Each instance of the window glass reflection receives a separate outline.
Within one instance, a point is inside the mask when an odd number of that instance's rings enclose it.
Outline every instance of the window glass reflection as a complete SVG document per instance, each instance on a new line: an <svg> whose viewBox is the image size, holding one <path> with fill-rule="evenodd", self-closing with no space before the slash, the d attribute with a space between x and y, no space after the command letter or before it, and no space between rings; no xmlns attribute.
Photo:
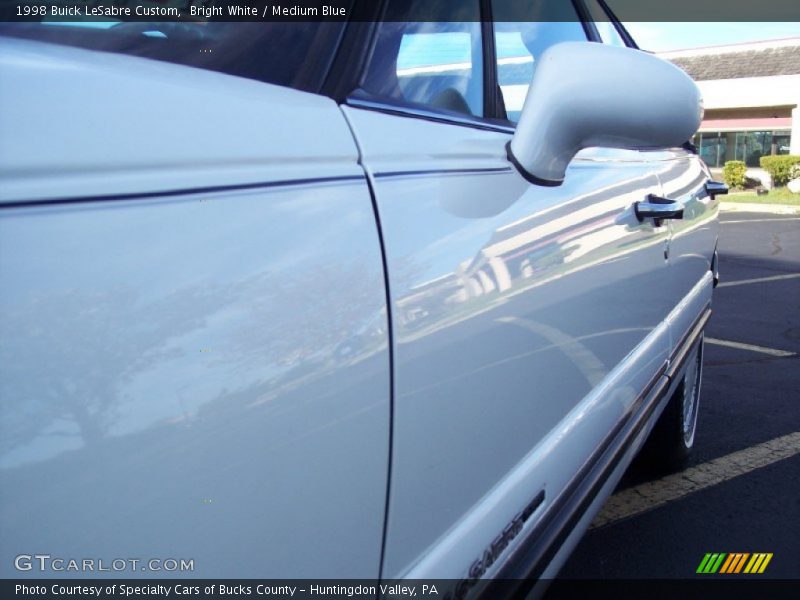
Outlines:
<svg viewBox="0 0 800 600"><path fill-rule="evenodd" d="M760 167L760 158L763 156L789 154L790 131L731 131L729 132L702 132L695 135L695 142L701 158L709 167L720 168L724 166L725 162L734 160L743 161L749 167Z"/></svg>

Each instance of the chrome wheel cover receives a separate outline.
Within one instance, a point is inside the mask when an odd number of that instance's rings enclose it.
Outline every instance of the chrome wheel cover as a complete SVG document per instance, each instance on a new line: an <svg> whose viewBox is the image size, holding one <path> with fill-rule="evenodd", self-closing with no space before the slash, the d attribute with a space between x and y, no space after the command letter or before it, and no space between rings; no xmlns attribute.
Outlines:
<svg viewBox="0 0 800 600"><path fill-rule="evenodd" d="M701 340L696 349L692 358L689 362L684 377L682 410L683 418L683 433L684 443L687 448L691 447L693 443L695 433L699 403L699 398L702 376L702 354L703 342Z"/></svg>

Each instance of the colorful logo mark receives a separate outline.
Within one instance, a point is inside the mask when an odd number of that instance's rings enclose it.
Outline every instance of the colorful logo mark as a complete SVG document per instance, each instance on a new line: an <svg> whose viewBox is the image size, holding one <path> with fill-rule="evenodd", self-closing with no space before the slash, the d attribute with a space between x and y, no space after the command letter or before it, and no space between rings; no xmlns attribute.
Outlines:
<svg viewBox="0 0 800 600"><path fill-rule="evenodd" d="M738 574L742 573L747 574L757 574L764 573L767 566L773 557L773 553L706 553L696 571L699 574Z"/></svg>

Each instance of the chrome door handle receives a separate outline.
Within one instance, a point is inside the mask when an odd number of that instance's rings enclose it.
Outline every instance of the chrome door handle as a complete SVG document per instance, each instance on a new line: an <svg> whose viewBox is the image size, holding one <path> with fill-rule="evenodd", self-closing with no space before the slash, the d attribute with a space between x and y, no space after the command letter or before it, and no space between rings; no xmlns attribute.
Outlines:
<svg viewBox="0 0 800 600"><path fill-rule="evenodd" d="M653 194L649 194L644 202L634 202L634 211L637 218L640 222L647 218L654 218L658 226L663 219L683 219L683 205L679 202L657 196Z"/></svg>
<svg viewBox="0 0 800 600"><path fill-rule="evenodd" d="M708 180L705 184L705 188L707 195L712 198L716 195L727 195L729 190L728 186L725 183L712 180Z"/></svg>

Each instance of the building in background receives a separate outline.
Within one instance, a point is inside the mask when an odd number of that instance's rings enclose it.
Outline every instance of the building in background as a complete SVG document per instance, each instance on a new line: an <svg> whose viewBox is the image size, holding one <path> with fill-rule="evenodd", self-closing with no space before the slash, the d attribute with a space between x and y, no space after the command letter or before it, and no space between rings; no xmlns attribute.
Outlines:
<svg viewBox="0 0 800 600"><path fill-rule="evenodd" d="M765 185L770 186L769 176L759 167L760 156L779 154L800 154L800 41L800 37L795 38L663 52L658 55L685 69L698 84L703 94L705 109L704 119L693 141L698 148L702 159L712 168L723 168L725 161L742 159L748 167L748 176L760 179Z"/></svg>

